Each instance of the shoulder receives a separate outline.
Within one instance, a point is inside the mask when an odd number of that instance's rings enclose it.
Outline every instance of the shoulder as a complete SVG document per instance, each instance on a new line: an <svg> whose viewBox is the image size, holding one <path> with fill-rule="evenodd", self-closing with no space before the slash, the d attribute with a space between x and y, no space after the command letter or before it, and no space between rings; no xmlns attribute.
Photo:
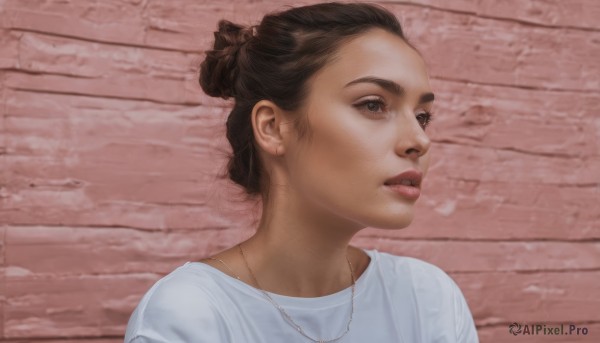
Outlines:
<svg viewBox="0 0 600 343"><path fill-rule="evenodd" d="M456 298L463 295L453 278L441 268L429 262L417 258L405 256L399 256L384 252L380 252L380 263L381 267L387 275L386 283L397 284L402 284L402 287L410 287L417 298L416 300L423 305L433 304L437 307L442 304L446 304L451 307Z"/></svg>
<svg viewBox="0 0 600 343"><path fill-rule="evenodd" d="M203 274L189 268L190 264L180 266L154 283L141 299L131 316L127 325L125 343L188 341L201 342L213 342L222 340L224 321L211 298L210 292L207 291L213 281L207 274Z"/></svg>
<svg viewBox="0 0 600 343"><path fill-rule="evenodd" d="M394 280L399 280L404 281L408 278L411 283L423 291L434 291L438 294L440 291L449 292L453 292L452 288L457 286L454 280L443 270L439 267L429 262L417 258L406 256L399 256L384 252L379 252L380 256L380 263L381 267L390 273Z"/></svg>
<svg viewBox="0 0 600 343"><path fill-rule="evenodd" d="M459 342L478 342L477 332L469 306L460 288L453 278L441 268L429 262L413 257L392 255L388 253L380 252L380 264L389 274L387 283L391 284L394 289L405 289L409 287L411 292L414 296L419 315L427 325L432 325L430 332L434 332L432 327L446 328L446 332L435 331L437 335L450 335Z"/></svg>

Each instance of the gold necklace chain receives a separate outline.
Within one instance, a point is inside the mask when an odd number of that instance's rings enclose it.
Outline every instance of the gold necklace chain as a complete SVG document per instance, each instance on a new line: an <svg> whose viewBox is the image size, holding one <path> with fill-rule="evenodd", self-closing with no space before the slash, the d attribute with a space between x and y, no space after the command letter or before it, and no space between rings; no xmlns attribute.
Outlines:
<svg viewBox="0 0 600 343"><path fill-rule="evenodd" d="M336 341L342 338L349 331L353 316L354 310L355 284L355 277L352 265L347 256L346 257L350 270L352 278L352 308L349 320L345 331L341 335L336 338L328 340L319 339L315 339L307 335L301 327L296 323L293 320L289 315L280 305L276 303L268 293L261 288L254 274L249 266L241 247L241 243L239 243L238 247L246 265L251 274L254 281L257 285L257 287L269 300L280 312L287 321L291 325L301 334L314 342L319 343L324 343ZM209 259L220 261L222 263L234 274L237 279L241 281L240 277L236 275L226 263L220 259L209 257Z"/></svg>

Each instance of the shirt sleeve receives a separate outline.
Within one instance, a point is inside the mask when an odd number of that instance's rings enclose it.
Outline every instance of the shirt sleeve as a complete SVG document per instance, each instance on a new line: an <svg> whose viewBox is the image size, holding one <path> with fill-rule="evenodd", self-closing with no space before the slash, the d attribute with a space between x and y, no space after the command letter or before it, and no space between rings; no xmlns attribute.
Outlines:
<svg viewBox="0 0 600 343"><path fill-rule="evenodd" d="M479 343L479 341L476 328L472 314L464 296L462 292L454 280L451 278L453 293L456 323L456 332L457 342L472 343Z"/></svg>
<svg viewBox="0 0 600 343"><path fill-rule="evenodd" d="M172 279L157 285L150 292L136 310L130 324L133 328L132 333L126 337L125 343L165 343L169 342L220 343L228 343L225 321L210 299L210 295L193 283Z"/></svg>

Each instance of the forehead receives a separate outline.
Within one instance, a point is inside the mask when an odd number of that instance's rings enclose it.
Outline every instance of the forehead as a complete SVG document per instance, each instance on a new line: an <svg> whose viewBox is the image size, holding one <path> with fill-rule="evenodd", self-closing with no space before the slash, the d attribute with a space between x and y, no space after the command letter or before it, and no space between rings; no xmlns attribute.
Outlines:
<svg viewBox="0 0 600 343"><path fill-rule="evenodd" d="M315 76L313 86L317 88L326 87L330 89L335 88L341 88L347 83L357 78L367 75L388 79L399 83L409 92L424 92L430 90L427 71L424 61L417 52L396 35L379 28L374 28L343 44L336 53L335 58L319 71Z"/></svg>

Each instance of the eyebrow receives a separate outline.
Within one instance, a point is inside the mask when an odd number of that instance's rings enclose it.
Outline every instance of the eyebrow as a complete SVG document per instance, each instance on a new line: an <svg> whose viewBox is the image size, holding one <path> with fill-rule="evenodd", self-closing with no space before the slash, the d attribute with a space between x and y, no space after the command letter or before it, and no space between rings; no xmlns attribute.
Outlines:
<svg viewBox="0 0 600 343"><path fill-rule="evenodd" d="M398 96L401 96L405 94L405 90L402 86L397 83L393 81L372 76L365 76L367 77L362 77L349 82L343 87L345 88L351 85L359 83L373 83L378 85L388 91ZM419 104L430 102L434 101L434 94L430 92L421 94L419 101Z"/></svg>

